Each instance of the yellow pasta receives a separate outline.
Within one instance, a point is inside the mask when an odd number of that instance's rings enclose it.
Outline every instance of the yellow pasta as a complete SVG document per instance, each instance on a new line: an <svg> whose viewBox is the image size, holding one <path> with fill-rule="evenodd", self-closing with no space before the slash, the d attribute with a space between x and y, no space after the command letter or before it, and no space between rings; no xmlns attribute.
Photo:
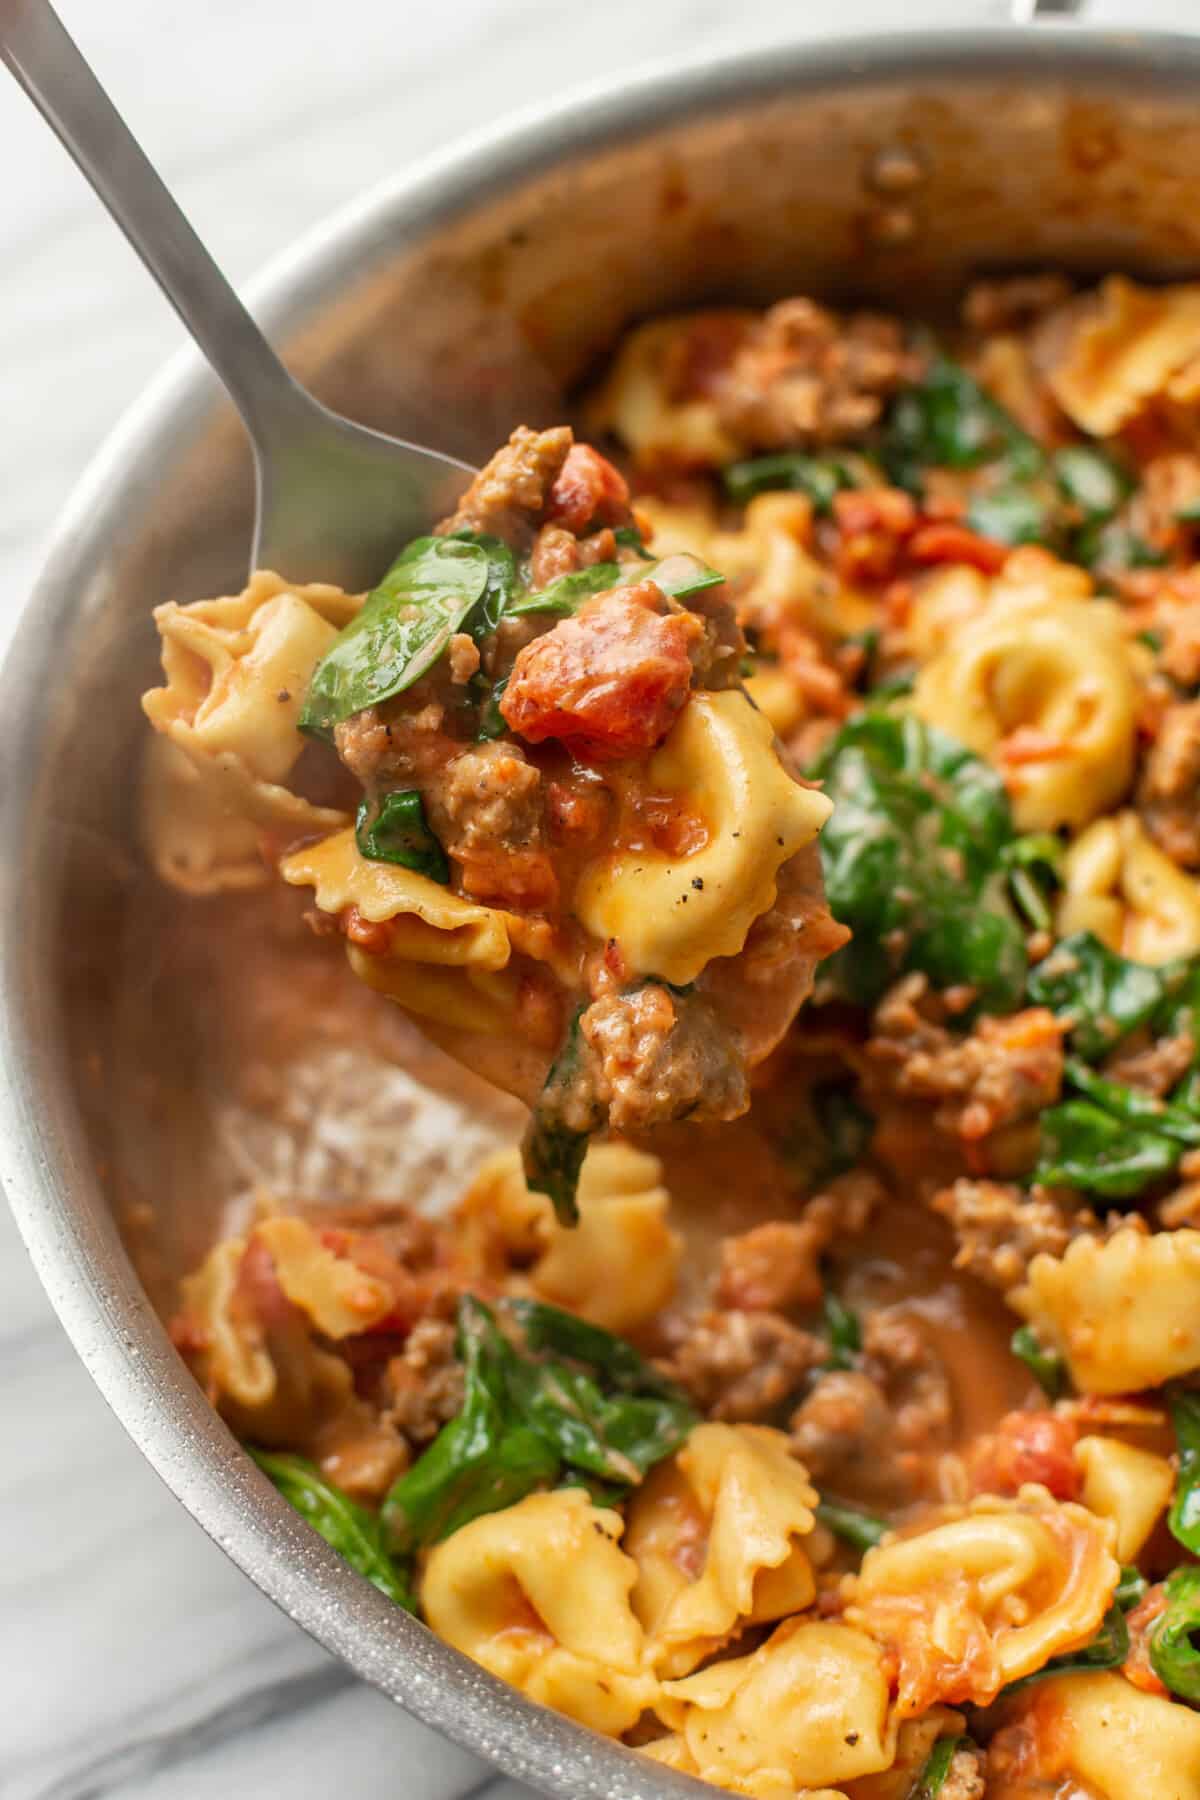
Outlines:
<svg viewBox="0 0 1200 1800"><path fill-rule="evenodd" d="M933 1701L989 1703L1004 1685L1039 1670L1050 1657L1085 1644L1100 1626L1120 1575L1112 1551L1115 1527L1075 1504L1055 1502L1042 1488L1026 1487L1016 1501L982 1496L929 1528L896 1537L866 1553L858 1576L847 1579L847 1619L896 1649L900 1662L899 1706L903 1716L916 1716Z"/></svg>
<svg viewBox="0 0 1200 1800"><path fill-rule="evenodd" d="M673 365L695 325L696 315L678 315L654 320L626 334L605 382L589 406L590 429L615 434L642 463L662 463L692 467L717 467L738 455L738 442L723 428L714 402L705 396L675 397ZM753 324L754 313L726 315Z"/></svg>
<svg viewBox="0 0 1200 1800"><path fill-rule="evenodd" d="M947 564L934 569L914 583L913 597L905 628L907 640L915 658L921 664L928 662L955 641L965 625L978 618L991 603L993 584L978 570L965 564Z"/></svg>
<svg viewBox="0 0 1200 1800"><path fill-rule="evenodd" d="M1120 430L1157 396L1190 404L1197 396L1197 363L1200 358L1200 285L1180 284L1150 289L1115 275L1102 282L1096 295L1075 308L1071 329L1056 334L1059 340L1048 360L1047 379L1058 402L1071 419L1085 431L1103 438Z"/></svg>
<svg viewBox="0 0 1200 1800"><path fill-rule="evenodd" d="M262 1220L255 1228L254 1237L270 1251L277 1279L288 1299L301 1308L324 1337L337 1339L369 1329L394 1308L394 1295L386 1283L358 1268L350 1259L335 1255L306 1221L289 1215Z"/></svg>
<svg viewBox="0 0 1200 1800"><path fill-rule="evenodd" d="M832 809L828 799L794 781L780 762L770 724L739 692L696 693L647 768L650 790L684 794L708 824L708 843L687 857L672 857L650 850L618 851L585 867L576 899L577 914L595 939L618 941L630 970L684 986L695 979L711 959L740 952L753 921L774 903L779 866L814 838Z"/></svg>
<svg viewBox="0 0 1200 1800"><path fill-rule="evenodd" d="M776 1620L807 1607L815 1595L815 1581L805 1545L814 1529L817 1496L802 1465L790 1453L785 1434L763 1427L712 1423L696 1426L675 1459L656 1468L630 1501L625 1547L640 1569L632 1603L646 1630L652 1659L664 1675L683 1676L747 1625Z"/></svg>
<svg viewBox="0 0 1200 1800"><path fill-rule="evenodd" d="M1174 1486L1174 1472L1167 1458L1111 1438L1087 1435L1076 1444L1074 1456L1083 1478L1081 1501L1088 1509L1114 1522L1117 1534L1114 1550L1119 1561L1131 1564L1143 1547L1169 1504Z"/></svg>
<svg viewBox="0 0 1200 1800"><path fill-rule="evenodd" d="M736 587L740 614L753 630L769 630L786 621L819 635L849 635L878 624L878 603L848 588L812 555L813 515L811 501L801 493L765 493L749 501L739 530L715 533L708 541L707 555Z"/></svg>
<svg viewBox="0 0 1200 1800"><path fill-rule="evenodd" d="M895 1754L896 1725L889 1715L889 1687L881 1650L868 1636L846 1624L796 1618L784 1624L751 1656L714 1664L682 1680L665 1682L657 1709L676 1737L654 1749L659 1759L722 1787L768 1800L805 1794L888 1768Z"/></svg>
<svg viewBox="0 0 1200 1800"><path fill-rule="evenodd" d="M1060 1677L1015 1701L1007 1716L1032 1740L1032 1751L1022 1759L1032 1785L1029 1792L1085 1794L1097 1800L1200 1800L1200 1715L1185 1705L1143 1691L1116 1673L1101 1672Z"/></svg>
<svg viewBox="0 0 1200 1800"><path fill-rule="evenodd" d="M1038 1335L1065 1355L1075 1387L1083 1393L1106 1395L1136 1392L1200 1368L1200 1231L1189 1229L1151 1234L1124 1227L1102 1242L1088 1235L1074 1239L1060 1259L1043 1253L1031 1262L1027 1284L1010 1295L1011 1302L1036 1328Z"/></svg>
<svg viewBox="0 0 1200 1800"><path fill-rule="evenodd" d="M146 746L140 794L140 835L146 854L160 879L182 892L199 895L262 887L271 877L259 849L260 832L253 820L228 809L204 771L169 739L155 735Z"/></svg>
<svg viewBox="0 0 1200 1800"><path fill-rule="evenodd" d="M246 1248L245 1239L228 1238L215 1246L200 1267L181 1283L182 1310L195 1334L202 1340L201 1375L208 1390L216 1396L229 1396L250 1410L264 1405L274 1396L277 1372L254 1327L238 1317L233 1304L237 1277Z"/></svg>
<svg viewBox="0 0 1200 1800"><path fill-rule="evenodd" d="M912 700L915 712L1003 768L1018 828L1029 831L1084 825L1124 796L1132 776L1136 737L1134 676L1116 613L1106 602L1063 599L1049 602L1035 594L994 600L980 617L955 634L919 675Z"/></svg>
<svg viewBox="0 0 1200 1800"><path fill-rule="evenodd" d="M512 1507L475 1519L431 1550L419 1585L425 1620L446 1641L530 1697L612 1736L628 1730L657 1697L658 1683L645 1662L643 1632L628 1602L637 1567L620 1549L621 1515L597 1507L578 1488L531 1495Z"/></svg>
<svg viewBox="0 0 1200 1800"><path fill-rule="evenodd" d="M477 1226L486 1240L498 1234L507 1249L526 1266L521 1284L538 1297L617 1333L633 1331L653 1318L673 1298L683 1241L667 1222L671 1198L661 1182L662 1166L657 1158L623 1143L591 1143L585 1157L578 1188L579 1222L570 1228L559 1225L549 1199L527 1188L518 1149L500 1150L484 1161L461 1204L460 1216L468 1233Z"/></svg>
<svg viewBox="0 0 1200 1800"><path fill-rule="evenodd" d="M1154 844L1134 812L1128 811L1094 821L1072 844L1064 860L1063 887L1055 921L1059 936L1090 929L1109 947L1138 962L1159 964L1200 951L1200 886Z"/></svg>

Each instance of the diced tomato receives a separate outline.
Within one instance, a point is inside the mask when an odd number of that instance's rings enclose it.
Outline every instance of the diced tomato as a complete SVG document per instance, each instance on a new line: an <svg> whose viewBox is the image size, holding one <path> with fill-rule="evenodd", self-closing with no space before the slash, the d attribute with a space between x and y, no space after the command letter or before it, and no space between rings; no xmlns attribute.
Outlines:
<svg viewBox="0 0 1200 1800"><path fill-rule="evenodd" d="M962 525L951 522L937 522L924 525L914 533L907 546L909 555L918 563L930 564L951 562L967 564L987 574L995 574L1005 565L1012 547L988 538Z"/></svg>
<svg viewBox="0 0 1200 1800"><path fill-rule="evenodd" d="M1038 1483L1059 1500L1077 1499L1082 1481L1073 1453L1079 1432L1074 1421L1047 1410L1011 1412L1001 1419L993 1434L982 1440L971 1471L974 1491L1005 1495L1015 1495L1025 1483Z"/></svg>
<svg viewBox="0 0 1200 1800"><path fill-rule="evenodd" d="M590 446L576 443L571 449L550 491L546 512L546 521L560 525L579 536L590 528L620 524L628 518L630 497L627 483L615 467Z"/></svg>
<svg viewBox="0 0 1200 1800"><path fill-rule="evenodd" d="M686 611L665 612L663 595L651 580L630 587L614 589L593 598L573 617L564 620L520 651L499 707L511 730L533 743L557 738L583 759L600 762L639 755L660 742L688 697L693 671L689 649L704 633L700 620Z"/></svg>

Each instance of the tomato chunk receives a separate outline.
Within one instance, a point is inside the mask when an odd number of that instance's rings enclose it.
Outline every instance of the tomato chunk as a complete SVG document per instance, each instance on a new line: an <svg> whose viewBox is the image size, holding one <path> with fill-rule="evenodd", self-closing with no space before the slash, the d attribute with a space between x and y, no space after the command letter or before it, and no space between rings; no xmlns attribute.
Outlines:
<svg viewBox="0 0 1200 1800"><path fill-rule="evenodd" d="M521 649L499 706L509 728L532 743L557 738L583 759L598 762L638 756L662 740L687 698L694 672L689 649L704 633L700 619L684 611L666 612L663 594L651 580L635 586L610 590L589 600L576 615Z"/></svg>
<svg viewBox="0 0 1200 1800"><path fill-rule="evenodd" d="M981 1441L972 1468L972 1485L975 1491L1014 1496L1026 1482L1044 1485L1057 1500L1077 1499L1082 1482L1073 1454L1078 1432L1074 1422L1048 1410L1011 1412L999 1421L994 1433Z"/></svg>
<svg viewBox="0 0 1200 1800"><path fill-rule="evenodd" d="M545 515L548 522L560 525L577 535L597 526L613 526L628 522L630 497L627 484L615 466L588 445L576 444L570 450L562 468L551 488Z"/></svg>

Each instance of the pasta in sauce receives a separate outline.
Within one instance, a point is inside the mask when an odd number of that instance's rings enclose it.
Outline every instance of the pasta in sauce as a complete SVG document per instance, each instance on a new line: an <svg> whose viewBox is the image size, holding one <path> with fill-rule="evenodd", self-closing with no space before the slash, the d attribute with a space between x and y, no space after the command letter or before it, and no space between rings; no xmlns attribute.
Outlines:
<svg viewBox="0 0 1200 1800"><path fill-rule="evenodd" d="M758 1800L1200 1799L1200 1070L1200 290L1108 279L1084 291L1050 275L976 284L941 336L888 315L832 312L808 298L660 318L631 330L580 407L585 432L517 430L437 534L408 547L366 600L259 574L242 595L159 611L165 682L144 703L156 733L142 800L148 858L217 940L253 907L307 909L318 967L344 942L363 1006L394 1002L464 1063L536 1106L527 1138L484 1157L449 1214L263 1190L182 1284L171 1331L206 1392L284 1494L358 1570L484 1669L662 1765Z"/></svg>

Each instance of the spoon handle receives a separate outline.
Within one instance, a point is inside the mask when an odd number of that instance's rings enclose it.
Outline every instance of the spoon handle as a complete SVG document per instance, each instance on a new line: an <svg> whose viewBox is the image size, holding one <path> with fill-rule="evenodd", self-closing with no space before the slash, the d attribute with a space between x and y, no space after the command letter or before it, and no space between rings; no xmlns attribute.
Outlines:
<svg viewBox="0 0 1200 1800"><path fill-rule="evenodd" d="M0 0L0 58L32 99L151 272L231 394L253 439L260 440L271 418L298 398L295 384L176 203L47 0Z"/></svg>

